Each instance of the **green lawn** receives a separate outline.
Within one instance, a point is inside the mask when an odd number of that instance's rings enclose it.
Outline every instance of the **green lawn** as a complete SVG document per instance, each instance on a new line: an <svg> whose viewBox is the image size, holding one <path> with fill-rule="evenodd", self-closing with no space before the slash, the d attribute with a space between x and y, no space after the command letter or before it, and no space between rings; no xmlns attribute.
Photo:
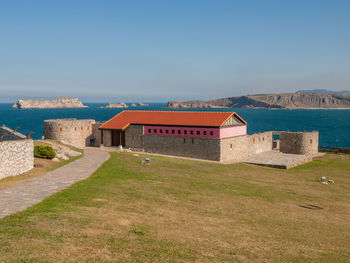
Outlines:
<svg viewBox="0 0 350 263"><path fill-rule="evenodd" d="M88 179L80 182L67 189L24 211L0 220L0 262L331 262L349 262L350 254L350 155L329 154L305 165L288 170L284 170L241 164L224 165L213 163L151 156L151 165L140 164L143 157L127 153L111 153L111 158ZM319 182L322 175L334 180L334 184L323 185Z"/></svg>

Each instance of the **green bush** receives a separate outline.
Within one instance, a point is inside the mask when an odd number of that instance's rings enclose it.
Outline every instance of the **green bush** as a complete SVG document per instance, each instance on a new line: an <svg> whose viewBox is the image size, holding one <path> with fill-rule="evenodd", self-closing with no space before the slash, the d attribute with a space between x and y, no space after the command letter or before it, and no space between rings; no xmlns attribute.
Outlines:
<svg viewBox="0 0 350 263"><path fill-rule="evenodd" d="M56 154L54 150L51 146L39 145L38 145L34 147L34 156L40 158L48 159L52 159L55 158Z"/></svg>

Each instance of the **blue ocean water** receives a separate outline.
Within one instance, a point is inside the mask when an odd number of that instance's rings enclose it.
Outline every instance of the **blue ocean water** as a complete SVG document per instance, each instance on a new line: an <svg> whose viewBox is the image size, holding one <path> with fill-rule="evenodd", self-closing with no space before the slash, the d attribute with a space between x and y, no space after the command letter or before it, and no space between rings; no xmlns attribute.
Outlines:
<svg viewBox="0 0 350 263"><path fill-rule="evenodd" d="M341 147L350 148L350 110L276 110L254 109L229 109L225 108L205 109L178 109L181 110L204 111L235 111L248 122L248 134L272 130L309 131L318 130L320 138L320 146L333 147ZM72 109L34 109L20 110L12 108L12 104L0 103L0 125L4 124L10 128L21 127L17 130L25 134L31 131L35 133L31 136L35 139L40 139L43 135L43 122L45 119L60 118L80 118L78 119L91 118L101 122L109 119L119 113L123 109L115 109L99 108L107 103L100 104L96 103L86 103L90 108ZM175 110L173 109L167 109L165 103L154 103L147 107L128 108L135 110Z"/></svg>

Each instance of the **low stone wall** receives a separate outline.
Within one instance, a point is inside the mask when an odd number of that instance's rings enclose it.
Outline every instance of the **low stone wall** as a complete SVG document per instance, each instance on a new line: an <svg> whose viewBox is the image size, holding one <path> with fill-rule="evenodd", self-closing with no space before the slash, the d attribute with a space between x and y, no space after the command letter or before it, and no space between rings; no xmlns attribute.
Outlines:
<svg viewBox="0 0 350 263"><path fill-rule="evenodd" d="M23 139L21 140L9 140L0 142L0 179L10 176L15 176L23 173L28 171L32 169L34 165L34 152L33 154L34 145L33 140L29 139Z"/></svg>

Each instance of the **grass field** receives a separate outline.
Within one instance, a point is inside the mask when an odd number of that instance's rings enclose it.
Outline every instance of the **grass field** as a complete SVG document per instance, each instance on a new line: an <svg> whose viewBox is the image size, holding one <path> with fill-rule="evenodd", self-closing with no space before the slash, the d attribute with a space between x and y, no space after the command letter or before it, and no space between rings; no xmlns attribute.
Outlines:
<svg viewBox="0 0 350 263"><path fill-rule="evenodd" d="M349 262L350 254L350 155L329 154L305 165L288 170L282 170L243 164L222 165L213 163L152 156L150 165L140 164L141 156L135 156L129 153L111 153L111 158L90 177L24 211L0 220L0 262L331 262ZM322 175L334 180L334 184L323 185L319 182Z"/></svg>

